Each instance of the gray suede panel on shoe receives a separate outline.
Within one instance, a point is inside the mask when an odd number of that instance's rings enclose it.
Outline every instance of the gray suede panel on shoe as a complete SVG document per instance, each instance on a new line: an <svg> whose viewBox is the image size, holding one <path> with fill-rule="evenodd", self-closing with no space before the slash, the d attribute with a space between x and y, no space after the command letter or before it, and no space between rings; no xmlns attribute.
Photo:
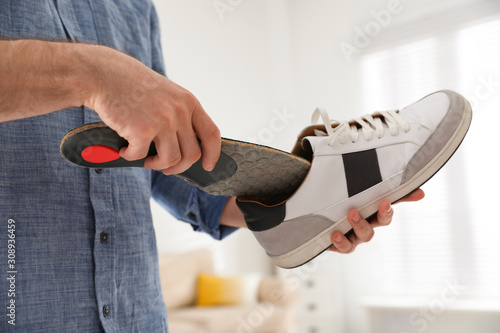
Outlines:
<svg viewBox="0 0 500 333"><path fill-rule="evenodd" d="M326 229L332 226L335 222L323 216L317 215L308 215L282 222L281 224L269 230L253 232L259 242L270 256L277 256L285 254L297 248L313 238Z"/></svg>
<svg viewBox="0 0 500 333"><path fill-rule="evenodd" d="M453 92L444 90L446 91L440 91L446 94L450 99L450 105L449 109L438 126L435 131L415 154L411 159L404 171L401 184L404 184L410 179L434 158L443 148L447 144L463 118L465 107L465 101L462 96Z"/></svg>

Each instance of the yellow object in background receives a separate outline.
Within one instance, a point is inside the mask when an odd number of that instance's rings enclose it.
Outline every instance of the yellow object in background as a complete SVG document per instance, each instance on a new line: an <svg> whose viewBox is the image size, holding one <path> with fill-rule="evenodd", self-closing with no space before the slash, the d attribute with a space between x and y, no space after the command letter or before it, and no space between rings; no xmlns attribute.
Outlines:
<svg viewBox="0 0 500 333"><path fill-rule="evenodd" d="M230 305L248 303L255 301L256 289L258 286L258 281L250 281L256 279L251 279L244 277L222 277L214 275L201 274L198 276L197 287L197 297L196 306Z"/></svg>

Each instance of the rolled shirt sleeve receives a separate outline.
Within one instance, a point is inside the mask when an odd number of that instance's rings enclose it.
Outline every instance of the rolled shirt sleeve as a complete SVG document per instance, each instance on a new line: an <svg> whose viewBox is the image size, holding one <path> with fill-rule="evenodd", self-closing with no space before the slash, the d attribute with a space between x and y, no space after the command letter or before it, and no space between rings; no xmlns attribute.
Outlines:
<svg viewBox="0 0 500 333"><path fill-rule="evenodd" d="M216 239L220 240L234 232L238 228L224 226L220 225L220 218L229 197L211 195L175 176L166 176L160 172L156 171L152 171L152 197L164 208L177 219L189 223L195 231L204 232Z"/></svg>

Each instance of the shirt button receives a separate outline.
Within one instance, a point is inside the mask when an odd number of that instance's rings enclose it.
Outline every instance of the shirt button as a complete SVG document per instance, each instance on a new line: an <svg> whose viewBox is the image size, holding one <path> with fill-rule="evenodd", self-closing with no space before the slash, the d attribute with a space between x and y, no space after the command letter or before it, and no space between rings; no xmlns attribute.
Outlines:
<svg viewBox="0 0 500 333"><path fill-rule="evenodd" d="M107 305L103 306L103 309L102 309L104 317L107 317L109 315L110 311L110 307Z"/></svg>
<svg viewBox="0 0 500 333"><path fill-rule="evenodd" d="M100 237L100 239L101 243L105 243L108 239L109 238L108 233L104 232L101 232Z"/></svg>
<svg viewBox="0 0 500 333"><path fill-rule="evenodd" d="M100 173L102 172L102 168L97 168L99 169L95 169L95 172L99 174Z"/></svg>

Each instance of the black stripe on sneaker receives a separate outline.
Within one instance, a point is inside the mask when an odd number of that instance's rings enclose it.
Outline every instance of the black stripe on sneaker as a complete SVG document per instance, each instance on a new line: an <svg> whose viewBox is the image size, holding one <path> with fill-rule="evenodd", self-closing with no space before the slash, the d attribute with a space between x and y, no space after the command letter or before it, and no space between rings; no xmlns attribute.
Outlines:
<svg viewBox="0 0 500 333"><path fill-rule="evenodd" d="M364 151L344 154L342 154L344 166L349 198L381 182L382 180L376 149L374 149Z"/></svg>

